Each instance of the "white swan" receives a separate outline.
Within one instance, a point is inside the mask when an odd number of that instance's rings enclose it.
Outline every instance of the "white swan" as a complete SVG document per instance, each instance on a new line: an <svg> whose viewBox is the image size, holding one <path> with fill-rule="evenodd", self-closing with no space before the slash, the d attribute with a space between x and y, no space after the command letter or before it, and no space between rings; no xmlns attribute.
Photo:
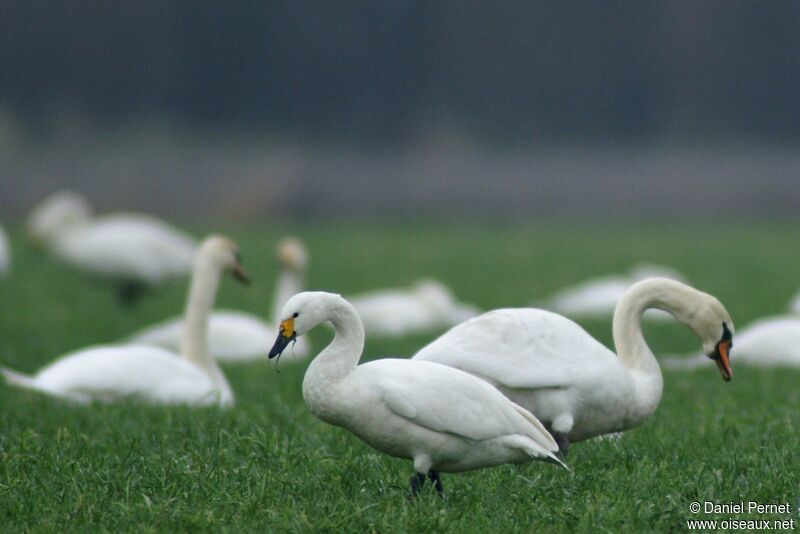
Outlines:
<svg viewBox="0 0 800 534"><path fill-rule="evenodd" d="M308 261L308 254L303 244L295 238L288 238L281 241L278 246L278 257L281 267L276 286L272 317L275 322L270 324L253 314L231 310L222 310L213 312L210 318L208 331L209 349L212 356L219 361L228 362L239 362L250 361L263 356L265 348L272 344L282 307L291 296L302 291L304 284L304 276ZM183 335L184 321L180 316L153 325L131 336L127 341L136 344L150 344L172 349L178 348ZM286 355L290 361L300 361L308 355L310 348L306 338L301 338Z"/></svg>
<svg viewBox="0 0 800 534"><path fill-rule="evenodd" d="M416 282L411 288L379 290L349 297L349 301L357 310L363 321L366 332L369 336L392 337L435 331L450 327L478 314L479 310L474 306L458 302L451 291L440 282L430 279L423 279Z"/></svg>
<svg viewBox="0 0 800 534"><path fill-rule="evenodd" d="M790 303L789 307L789 311L792 313L796 314L800 314L800 293L799 293L795 295Z"/></svg>
<svg viewBox="0 0 800 534"><path fill-rule="evenodd" d="M560 463L555 454L557 444L536 418L509 400L487 383L460 371L433 363L400 359L381 359L358 365L364 344L364 329L356 309L339 295L321 292L306 292L293 296L283 308L280 332L269 354L270 358L278 356L291 341L323 322L331 322L335 332L334 340L310 364L303 382L303 397L312 413L325 422L348 429L374 448L396 457L412 459L416 473L411 484L412 493L416 493L428 475L438 492L443 491L437 471L455 472L535 459L549 459Z"/></svg>
<svg viewBox="0 0 800 534"><path fill-rule="evenodd" d="M784 316L775 316L761 319L740 329L736 338L736 365L743 365L763 367L800 367L800 317ZM666 367L676 369L689 369L703 366L710 362L701 353L689 356L662 358L661 362Z"/></svg>
<svg viewBox="0 0 800 534"><path fill-rule="evenodd" d="M716 298L673 280L654 278L637 283L628 290L617 306L613 321L613 335L619 357L592 337L578 325L565 317L540 309L506 309L489 312L455 327L418 352L412 359L441 363L469 372L496 386L512 400L529 410L547 425L565 453L570 442L628 429L640 424L655 411L661 398L663 382L659 365L645 341L641 328L642 313L650 307L665 310L690 328L702 341L704 352L716 361L724 380L732 379L729 356L734 328L728 312Z"/></svg>
<svg viewBox="0 0 800 534"><path fill-rule="evenodd" d="M121 282L120 297L126 301L134 300L145 287L159 284L168 279L183 276L190 272L197 247L196 241L185 233L156 218L142 214L118 213L93 217L88 201L78 194L61 190L49 196L33 210L28 219L28 233L34 241L43 245L59 259L76 268Z"/></svg>
<svg viewBox="0 0 800 534"><path fill-rule="evenodd" d="M627 275L613 275L591 279L561 290L542 303L542 307L551 311L574 318L599 319L612 316L619 301L631 285L637 282L648 278L657 277L667 278L684 282L684 277L676 271L667 267L644 264L633 266ZM669 314L654 310L644 316L649 319L670 319Z"/></svg>
<svg viewBox="0 0 800 534"><path fill-rule="evenodd" d="M79 402L112 401L129 398L157 404L183 403L201 405L217 404L230 407L234 401L232 392L222 372L207 351L207 319L212 308L222 271L229 268L239 280L246 281L246 277L237 257L238 247L229 239L213 235L204 242L197 255L186 311L188 325L179 356L165 349L145 345L99 346L81 350L65 355L30 377L8 369L1 370L9 384L42 392L54 396Z"/></svg>
<svg viewBox="0 0 800 534"><path fill-rule="evenodd" d="M0 228L0 276L4 276L9 273L11 266L11 255L9 241L7 235L1 225Z"/></svg>

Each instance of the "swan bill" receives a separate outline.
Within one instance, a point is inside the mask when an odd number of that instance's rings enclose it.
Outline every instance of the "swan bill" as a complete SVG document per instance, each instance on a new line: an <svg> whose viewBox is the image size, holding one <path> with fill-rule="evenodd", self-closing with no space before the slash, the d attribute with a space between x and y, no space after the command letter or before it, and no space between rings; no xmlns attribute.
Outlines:
<svg viewBox="0 0 800 534"><path fill-rule="evenodd" d="M710 356L716 363L724 380L729 382L732 378L732 370L730 364L729 353L732 343L730 340L723 340L718 343L715 353Z"/></svg>
<svg viewBox="0 0 800 534"><path fill-rule="evenodd" d="M290 343L296 339L297 335L294 329L294 319L290 318L281 322L279 334L273 346L268 355L269 360L280 355Z"/></svg>
<svg viewBox="0 0 800 534"><path fill-rule="evenodd" d="M249 276L244 268L241 263L237 261L235 265L233 266L232 273L235 279L240 282L246 285L250 285L250 280Z"/></svg>

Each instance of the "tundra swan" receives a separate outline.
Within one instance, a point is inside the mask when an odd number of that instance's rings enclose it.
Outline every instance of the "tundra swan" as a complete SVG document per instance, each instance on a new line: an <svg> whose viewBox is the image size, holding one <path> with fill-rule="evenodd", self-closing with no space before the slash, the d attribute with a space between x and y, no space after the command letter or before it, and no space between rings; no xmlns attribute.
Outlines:
<svg viewBox="0 0 800 534"><path fill-rule="evenodd" d="M197 244L193 238L163 221L149 215L130 213L117 213L94 217L87 199L75 193L66 191L59 191L49 196L32 211L28 219L28 232L35 243L42 244L58 259L80 270L118 281L120 285L120 299L127 303L136 299L146 287L157 285L168 279L185 276L191 271Z"/></svg>
<svg viewBox="0 0 800 534"><path fill-rule="evenodd" d="M310 363L303 382L303 397L311 412L323 421L349 430L373 447L392 456L412 459L416 473L411 480L412 494L417 492L428 477L439 493L443 491L438 472L458 472L512 462L517 463L537 459L547 459L561 463L554 454L558 446L539 421L527 411L510 401L492 386L466 373L439 364L403 359L381 359L358 365L363 349L365 336L363 325L355 308L339 295L322 292L304 292L292 297L283 308L279 334L269 354L270 359L280 355L288 343L323 322L330 322L335 332L334 340Z"/></svg>
<svg viewBox="0 0 800 534"><path fill-rule="evenodd" d="M8 369L1 370L9 384L42 392L54 396L79 402L110 401L131 398L157 404L183 403L201 405L217 404L230 407L234 401L233 394L223 374L207 351L207 323L223 270L230 269L238 280L246 281L247 277L238 259L238 247L232 240L219 236L212 236L205 240L197 255L186 310L187 327L179 355L165 349L144 345L96 346L67 354L29 377Z"/></svg>
<svg viewBox="0 0 800 534"><path fill-rule="evenodd" d="M253 314L232 310L221 310L213 312L210 317L208 334L210 354L219 361L230 362L250 361L263 355L264 348L272 343L283 304L293 295L302 291L304 284L304 276L308 262L308 254L302 242L295 238L287 238L278 243L278 258L281 268L278 278L275 292L272 317L275 323L270 324ZM182 317L175 317L148 327L130 337L128 342L136 344L151 344L174 350L178 348L183 335L184 321ZM287 356L292 360L299 360L308 355L309 346L305 337L298 340Z"/></svg>
<svg viewBox="0 0 800 534"><path fill-rule="evenodd" d="M557 292L541 305L544 308L572 318L600 319L612 316L619 301L630 286L637 282L648 278L657 277L667 278L683 282L686 280L679 272L667 267L644 264L640 264L632 267L627 275L612 275L590 279L573 286L565 288ZM659 310L652 310L644 316L649 319L669 319L670 315Z"/></svg>
<svg viewBox="0 0 800 534"><path fill-rule="evenodd" d="M416 282L411 288L378 290L350 297L350 301L361 316L367 335L379 337L396 337L439 330L450 327L478 314L479 310L474 306L458 302L450 289L440 282L430 279L423 279Z"/></svg>
<svg viewBox="0 0 800 534"><path fill-rule="evenodd" d="M734 327L728 312L716 298L677 281L661 278L652 278L637 283L628 289L617 305L613 320L613 335L618 355L604 346L571 320L548 311L537 309L502 309L489 312L455 327L419 351L412 359L444 364L466 371L496 386L513 401L529 410L552 431L564 454L571 442L628 429L640 424L655 411L661 398L663 383L661 370L642 333L641 322L644 311L650 307L665 310L691 329L702 340L704 353L716 362L723 377L727 382L732 376L729 359Z"/></svg>

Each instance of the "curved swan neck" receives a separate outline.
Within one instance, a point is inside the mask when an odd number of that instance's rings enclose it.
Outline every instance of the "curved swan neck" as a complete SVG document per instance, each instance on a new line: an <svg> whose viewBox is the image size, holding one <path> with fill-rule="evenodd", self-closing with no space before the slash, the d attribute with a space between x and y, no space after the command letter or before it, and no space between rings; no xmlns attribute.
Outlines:
<svg viewBox="0 0 800 534"><path fill-rule="evenodd" d="M676 281L663 278L653 278L635 284L628 289L616 307L613 322L613 334L616 347L619 356L627 368L641 370L659 369L658 363L644 339L641 327L642 316L647 309L656 308L667 312L686 324L686 317L691 315L690 311L695 299L696 290Z"/></svg>
<svg viewBox="0 0 800 534"><path fill-rule="evenodd" d="M221 269L200 252L197 257L191 281L185 316L185 325L181 345L181 356L208 372L216 382L219 376L217 365L210 355L208 345L208 323L213 307L221 276Z"/></svg>
<svg viewBox="0 0 800 534"><path fill-rule="evenodd" d="M364 347L365 337L363 325L360 317L354 307L340 296L331 294L323 296L324 315L320 322L327 321L332 324L335 332L333 341L313 360L307 371L304 382L317 381L329 384L341 380L354 370L358 364Z"/></svg>
<svg viewBox="0 0 800 534"><path fill-rule="evenodd" d="M660 400L663 389L663 379L658 362L646 342L641 327L643 313L648 309L655 308L668 312L685 324L691 315L690 308L695 301L696 291L686 285L669 279L653 278L636 283L628 289L616 307L613 322L613 336L618 355L622 363L628 370L633 381L637 397L635 418L645 417L654 411Z"/></svg>
<svg viewBox="0 0 800 534"><path fill-rule="evenodd" d="M275 324L280 324L280 316L284 305L292 296L303 291L304 281L304 276L301 270L295 270L283 267L280 272L277 279L272 309L272 318Z"/></svg>

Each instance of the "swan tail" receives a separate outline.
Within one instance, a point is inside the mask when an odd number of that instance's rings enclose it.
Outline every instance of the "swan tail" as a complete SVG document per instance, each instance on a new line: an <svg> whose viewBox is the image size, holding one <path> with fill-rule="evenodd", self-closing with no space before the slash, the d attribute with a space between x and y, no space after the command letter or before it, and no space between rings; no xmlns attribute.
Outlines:
<svg viewBox="0 0 800 534"><path fill-rule="evenodd" d="M33 378L29 376L4 367L0 369L0 370L6 382L12 386L24 389L37 390L35 383Z"/></svg>
<svg viewBox="0 0 800 534"><path fill-rule="evenodd" d="M522 449L530 456L534 458L542 458L548 461L569 469L559 455L559 446L551 434L538 419L530 412L524 408L514 403L512 403L518 413L523 416L528 424L535 428L530 428L522 440L517 443L517 446Z"/></svg>

